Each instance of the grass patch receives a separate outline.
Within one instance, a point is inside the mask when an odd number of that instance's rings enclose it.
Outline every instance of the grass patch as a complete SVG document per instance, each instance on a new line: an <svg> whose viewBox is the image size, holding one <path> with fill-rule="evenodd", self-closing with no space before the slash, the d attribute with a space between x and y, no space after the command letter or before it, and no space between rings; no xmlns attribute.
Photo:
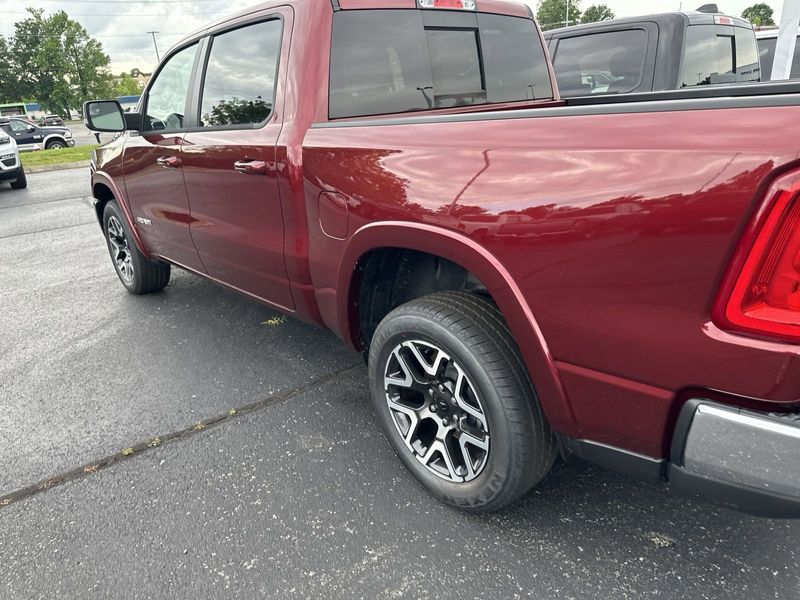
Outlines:
<svg viewBox="0 0 800 600"><path fill-rule="evenodd" d="M86 145L69 148L20 153L22 164L26 167L30 167L45 166L86 161L90 159L92 150L96 149L100 145Z"/></svg>

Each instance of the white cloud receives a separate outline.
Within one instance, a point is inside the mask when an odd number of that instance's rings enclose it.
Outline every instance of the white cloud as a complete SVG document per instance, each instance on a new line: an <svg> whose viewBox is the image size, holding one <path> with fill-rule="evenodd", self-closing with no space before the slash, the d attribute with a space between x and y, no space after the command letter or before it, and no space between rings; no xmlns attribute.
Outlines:
<svg viewBox="0 0 800 600"><path fill-rule="evenodd" d="M40 0L36 1L0 0L0 35L11 36L14 32L13 22L26 18L25 7L44 9L48 15L62 9L83 25L87 31L101 42L106 53L110 55L112 72L116 73L137 67L146 72L152 71L157 64L154 46L149 31L158 31L157 40L161 54L186 35L221 17L257 3L253 0L146 0L142 2L88 0L84 2L77 0Z"/></svg>

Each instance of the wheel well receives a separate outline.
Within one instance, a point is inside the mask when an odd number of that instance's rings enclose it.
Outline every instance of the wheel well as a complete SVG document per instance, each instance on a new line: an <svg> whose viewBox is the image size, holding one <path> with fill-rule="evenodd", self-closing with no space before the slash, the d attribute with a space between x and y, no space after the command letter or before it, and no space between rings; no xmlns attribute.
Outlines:
<svg viewBox="0 0 800 600"><path fill-rule="evenodd" d="M399 248L384 248L370 251L360 259L356 268L355 288L350 295L355 303L357 317L353 320L356 329L354 338L362 352L368 353L371 340L378 325L385 316L395 308L417 298L441 291L464 291L476 293L491 298L486 288L473 274L454 262L429 253Z"/></svg>
<svg viewBox="0 0 800 600"><path fill-rule="evenodd" d="M97 201L95 204L95 209L98 222L102 224L103 215L106 205L109 201L114 199L114 196L111 190L106 185L99 183L93 187L93 196Z"/></svg>

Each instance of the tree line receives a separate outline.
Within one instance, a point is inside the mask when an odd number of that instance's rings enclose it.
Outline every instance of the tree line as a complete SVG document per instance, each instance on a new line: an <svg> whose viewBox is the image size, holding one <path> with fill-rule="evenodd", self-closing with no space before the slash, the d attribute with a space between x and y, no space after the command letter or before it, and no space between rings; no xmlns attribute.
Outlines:
<svg viewBox="0 0 800 600"><path fill-rule="evenodd" d="M96 98L138 94L142 91L136 80L128 74L116 79L109 71L110 60L99 41L91 37L83 26L62 10L46 17L43 9L27 8L28 17L15 23L13 35L7 38L0 35L0 98L0 103L38 102L44 110L67 117L74 111L80 112L84 102Z"/></svg>
<svg viewBox="0 0 800 600"><path fill-rule="evenodd" d="M581 0L541 0L538 6L537 17L538 22L543 30L553 29L583 23L591 23L609 20L616 18L615 14L607 4L597 4L589 6L585 11L580 10ZM743 11L742 17L757 26L775 26L773 9L766 3L761 2L753 5ZM698 0L698 5L703 2Z"/></svg>

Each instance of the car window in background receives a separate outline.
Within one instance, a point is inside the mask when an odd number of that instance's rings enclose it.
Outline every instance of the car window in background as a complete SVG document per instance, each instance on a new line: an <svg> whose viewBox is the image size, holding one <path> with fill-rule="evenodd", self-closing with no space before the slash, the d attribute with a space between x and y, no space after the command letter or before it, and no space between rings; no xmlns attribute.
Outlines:
<svg viewBox="0 0 800 600"><path fill-rule="evenodd" d="M544 50L534 23L529 19L495 15L475 15L475 27L453 26L424 27L420 11L392 10L370 10L366 11L340 11L334 17L331 63L329 114L331 118L372 115L548 98L552 97Z"/></svg>
<svg viewBox="0 0 800 600"><path fill-rule="evenodd" d="M197 43L184 49L173 55L159 72L148 93L147 110L144 126L145 131L164 130L173 130L182 128L185 108L191 74L197 50Z"/></svg>
<svg viewBox="0 0 800 600"><path fill-rule="evenodd" d="M767 81L771 80L771 75L774 62L777 38L761 38L758 42L763 81ZM800 79L800 36L795 47L794 56L790 76L791 79Z"/></svg>
<svg viewBox="0 0 800 600"><path fill-rule="evenodd" d="M30 125L18 120L11 120L9 124L11 129L16 132L27 132Z"/></svg>
<svg viewBox="0 0 800 600"><path fill-rule="evenodd" d="M275 19L228 32L214 37L204 81L201 106L201 126L212 127L263 124L272 112L282 33L282 20Z"/></svg>
<svg viewBox="0 0 800 600"><path fill-rule="evenodd" d="M554 61L554 66L559 87L562 97L572 97L595 94L628 93L639 87L642 83L647 49L647 33L641 29L631 29L563 38L558 41Z"/></svg>
<svg viewBox="0 0 800 600"><path fill-rule="evenodd" d="M694 25L687 28L682 87L756 81L760 81L760 63L757 59L758 51L753 32L744 28L722 27L711 25Z"/></svg>

